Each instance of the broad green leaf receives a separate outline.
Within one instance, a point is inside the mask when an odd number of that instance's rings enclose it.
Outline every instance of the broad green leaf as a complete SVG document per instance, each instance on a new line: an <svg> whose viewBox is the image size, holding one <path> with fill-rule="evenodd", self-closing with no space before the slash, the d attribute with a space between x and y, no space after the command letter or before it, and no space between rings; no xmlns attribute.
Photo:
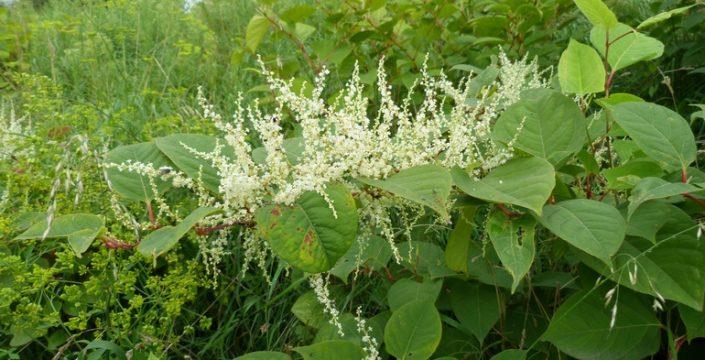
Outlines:
<svg viewBox="0 0 705 360"><path fill-rule="evenodd" d="M148 234L139 244L136 248L143 256L155 258L165 253L173 247L190 229L207 216L211 215L219 211L219 209L210 207L199 207L186 217L178 224L174 226L164 226Z"/></svg>
<svg viewBox="0 0 705 360"><path fill-rule="evenodd" d="M304 141L302 137L294 137L285 139L282 146L286 157L289 162L293 164L297 164L301 157L304 150ZM257 164L263 164L266 162L267 152L264 147L259 147L252 150L252 154L251 154L253 161Z"/></svg>
<svg viewBox="0 0 705 360"><path fill-rule="evenodd" d="M467 206L460 211L454 227L450 234L448 241L446 245L444 254L445 262L448 268L456 272L468 274L468 263L469 249L471 245L471 237L474 226L474 218L477 208L474 206Z"/></svg>
<svg viewBox="0 0 705 360"><path fill-rule="evenodd" d="M609 29L616 25L618 21L614 13L600 0L574 0L575 3L580 10L595 27L603 27Z"/></svg>
<svg viewBox="0 0 705 360"><path fill-rule="evenodd" d="M509 349L501 352L493 356L490 360L525 360L527 355L527 351L518 349Z"/></svg>
<svg viewBox="0 0 705 360"><path fill-rule="evenodd" d="M622 244L625 236L626 222L617 209L605 203L593 200L583 199L566 200L553 205L544 206L543 215L538 219L542 224L557 236L579 249L603 261L607 264L611 264L611 256L615 254Z"/></svg>
<svg viewBox="0 0 705 360"><path fill-rule="evenodd" d="M628 208L628 218L630 218L640 205L649 200L660 199L680 195L684 193L694 192L700 190L696 186L685 183L671 183L659 178L651 177L647 177L638 182L632 191L629 199L630 201Z"/></svg>
<svg viewBox="0 0 705 360"><path fill-rule="evenodd" d="M357 208L349 190L345 186L338 184L329 184L326 189L326 193L335 210L335 214L324 197L314 192L308 192L304 194L291 206L275 204L259 208L255 215L257 226L258 234L269 243L274 253L294 267L309 273L318 273L331 269L339 259L348 251L356 237L358 226Z"/></svg>
<svg viewBox="0 0 705 360"><path fill-rule="evenodd" d="M303 23L296 23L295 26L294 31L297 37L302 41L304 41L310 37L316 30L316 28L310 25Z"/></svg>
<svg viewBox="0 0 705 360"><path fill-rule="evenodd" d="M620 190L627 190L633 188L642 178L653 177L659 177L663 175L663 172L658 164L652 161L643 159L635 159L635 160L627 162L620 166L604 170L603 175L607 181L607 186L609 189Z"/></svg>
<svg viewBox="0 0 705 360"><path fill-rule="evenodd" d="M373 235L366 239L359 237L357 239L344 256L339 259L334 267L328 272L340 279L346 284L348 281L349 274L355 270L357 266L374 271L378 270L386 266L392 255L391 249L387 241L377 235Z"/></svg>
<svg viewBox="0 0 705 360"><path fill-rule="evenodd" d="M549 197L555 185L555 172L551 164L540 158L529 157L531 158L516 158L494 169L486 177L474 182L463 169L456 168L451 171L456 186L469 195L483 200L498 203L505 203L520 206L541 214L543 205Z"/></svg>
<svg viewBox="0 0 705 360"><path fill-rule="evenodd" d="M480 342L483 342L488 333L499 319L501 310L500 303L499 294L495 288L485 285L473 282L461 282L451 288L450 301L453 312L463 327L467 328Z"/></svg>
<svg viewBox="0 0 705 360"><path fill-rule="evenodd" d="M285 353L280 352L268 351L257 351L259 352L254 352L243 355L236 358L233 360L291 360L291 357Z"/></svg>
<svg viewBox="0 0 705 360"><path fill-rule="evenodd" d="M383 180L364 178L359 179L362 183L377 187L398 196L428 207L434 210L443 216L447 216L447 200L450 194L452 183L451 177L447 169L436 165L423 165L406 169L394 174Z"/></svg>
<svg viewBox="0 0 705 360"><path fill-rule="evenodd" d="M392 311L395 311L407 303L413 301L421 300L435 303L443 284L443 280L427 280L423 282L418 282L407 278L403 278L395 282L388 291L387 300Z"/></svg>
<svg viewBox="0 0 705 360"><path fill-rule="evenodd" d="M549 341L561 351L573 357L580 359L639 359L647 357L659 350L660 336L660 325L650 306L635 294L625 289L620 289L618 295L613 297L617 303L616 319L613 327L610 326L612 307L606 307L604 296L607 289L603 287L590 291L581 291L571 295L558 309L551 320L548 330L543 334L543 339Z"/></svg>
<svg viewBox="0 0 705 360"><path fill-rule="evenodd" d="M512 294L516 289L520 282L530 269L534 259L535 253L534 235L535 233L535 220L531 217L527 215L517 219L510 219L500 212L495 211L490 216L487 225L487 230L489 237L498 256L503 265L512 275L513 280L512 287Z"/></svg>
<svg viewBox="0 0 705 360"><path fill-rule="evenodd" d="M412 301L393 312L385 327L384 334L384 340L387 352L399 359L407 360L428 359L433 353L441 341L442 327L441 318L433 303L428 301Z"/></svg>
<svg viewBox="0 0 705 360"><path fill-rule="evenodd" d="M483 246L485 245L474 240L470 240L469 250L467 255L468 261L467 267L469 277L482 283L497 287L511 289L513 281L511 274L503 267L502 267L493 247Z"/></svg>
<svg viewBox="0 0 705 360"><path fill-rule="evenodd" d="M25 212L20 214L13 220L13 230L20 231L26 230L31 226L47 218L47 213L43 212Z"/></svg>
<svg viewBox="0 0 705 360"><path fill-rule="evenodd" d="M474 359L479 357L482 353L481 346L477 340L472 336L470 336L465 332L458 329L455 324L452 326L445 323L443 324L441 341L431 358L435 360L441 360Z"/></svg>
<svg viewBox="0 0 705 360"><path fill-rule="evenodd" d="M84 214L80 213L57 216L52 222L47 233L47 221L46 216L40 221L32 225L14 239L20 240L25 239L39 239L43 238L45 233L47 238L67 238L69 245L78 257L87 250L104 225L104 221L101 217L91 214Z"/></svg>
<svg viewBox="0 0 705 360"><path fill-rule="evenodd" d="M658 233L656 243L641 238L629 237L614 257L615 274L608 270L605 266L591 258L585 257L583 262L605 275L609 275L621 284L634 290L654 296L658 296L684 304L698 310L702 310L705 297L705 273L701 270L705 268L705 248L696 235L696 225L692 220L688 222L667 222Z"/></svg>
<svg viewBox="0 0 705 360"><path fill-rule="evenodd" d="M398 245L398 250L402 258L402 265L417 274L433 279L447 277L456 274L445 266L444 253L440 246L434 243L418 241L407 241Z"/></svg>
<svg viewBox="0 0 705 360"><path fill-rule="evenodd" d="M219 193L220 178L215 167L212 165L213 161L198 154L209 154L214 152L217 143L221 147L219 157L228 159L233 161L234 155L232 149L226 145L224 141L211 136L198 134L174 134L168 136L155 139L154 141L158 149L168 157L178 168L191 178L195 180L202 180L204 187L209 190L215 193Z"/></svg>
<svg viewBox="0 0 705 360"><path fill-rule="evenodd" d="M268 19L261 15L254 15L250 20L247 26L245 36L245 42L247 47L250 51L255 52L257 48L265 36L270 27L270 23Z"/></svg>
<svg viewBox="0 0 705 360"><path fill-rule="evenodd" d="M322 323L326 321L323 305L318 300L312 289L304 294L300 295L291 308L292 313L303 323L314 328L319 328Z"/></svg>
<svg viewBox="0 0 705 360"><path fill-rule="evenodd" d="M657 14L648 18L640 23L637 27L637 29L642 29L649 26L662 22L671 18L672 17L683 13L696 5L688 5L690 6L685 6L674 9Z"/></svg>
<svg viewBox="0 0 705 360"><path fill-rule="evenodd" d="M611 44L607 55L607 59L613 71L617 71L639 62L652 60L659 57L663 54L664 46L659 40L645 35L638 32L626 25L620 23L613 28L609 30L609 40ZM606 50L605 44L607 37L607 33L604 28L595 27L591 30L590 39L593 45L605 57Z"/></svg>
<svg viewBox="0 0 705 360"><path fill-rule="evenodd" d="M171 168L173 165L165 155L151 142L120 146L108 152L105 159L105 164L114 164L139 163L149 165L155 170L159 171L162 168ZM150 180L148 176L129 171L120 171L114 168L108 168L106 171L110 186L121 196L127 199L137 201L149 201L155 197ZM153 181L158 193L163 192L171 187L170 183L162 180L158 177L154 177Z"/></svg>
<svg viewBox="0 0 705 360"><path fill-rule="evenodd" d="M689 307L679 304L677 307L681 319L685 325L686 329L686 333L688 341L691 341L692 339L705 337L705 314L701 311L697 311Z"/></svg>
<svg viewBox="0 0 705 360"><path fill-rule="evenodd" d="M576 103L553 89L533 89L522 93L519 101L506 109L498 119L493 129L492 138L506 144L512 143L515 148L547 160L552 164L557 164L572 154L580 150L586 138L586 130L587 122Z"/></svg>
<svg viewBox="0 0 705 360"><path fill-rule="evenodd" d="M365 358L365 353L359 345L345 340L331 340L329 341L321 342L306 346L298 347L294 348L294 350L301 355L304 360L359 360Z"/></svg>
<svg viewBox="0 0 705 360"><path fill-rule="evenodd" d="M606 76L604 66L597 52L594 48L571 39L567 48L561 55L558 66L558 76L562 92L583 95L602 92L604 89Z"/></svg>
<svg viewBox="0 0 705 360"><path fill-rule="evenodd" d="M638 207L629 219L626 234L630 236L636 236L644 238L655 243L657 234L667 223L674 223L687 224L692 222L689 215L682 210L675 206L662 201L649 201Z"/></svg>

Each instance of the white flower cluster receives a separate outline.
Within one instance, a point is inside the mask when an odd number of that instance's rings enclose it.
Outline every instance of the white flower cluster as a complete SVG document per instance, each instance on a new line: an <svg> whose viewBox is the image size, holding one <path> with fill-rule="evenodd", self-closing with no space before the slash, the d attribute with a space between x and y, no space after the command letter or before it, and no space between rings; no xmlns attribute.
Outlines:
<svg viewBox="0 0 705 360"><path fill-rule="evenodd" d="M0 110L0 162L8 161L13 157L25 157L33 155L33 148L24 146L25 140L32 135L32 128L30 123L23 117L18 118L15 113L14 108L7 109L4 103Z"/></svg>
<svg viewBox="0 0 705 360"><path fill-rule="evenodd" d="M314 191L324 196L326 183L344 182L357 177L381 178L410 167L427 164L437 164L477 169L476 175L500 165L512 156L511 150L492 141L490 134L491 126L504 108L518 100L520 92L526 89L547 86L540 74L537 63L525 60L512 62L501 54L497 80L477 91L476 79L470 76L455 87L442 72L439 77L432 77L424 70L414 87L423 88L424 100L412 110L412 91L400 104L395 102L381 61L378 71L379 108L373 115L369 113L370 104L356 68L342 93L332 101L324 98L325 80L328 73L325 69L318 74L311 89L295 92L293 83L276 77L262 65L262 71L275 97L276 105L272 113L265 113L257 103L245 108L239 100L232 122L225 122L201 96L205 117L210 118L225 135L225 142L212 154L193 154L211 161L221 177L220 191L224 208L236 217L251 217L254 210L266 201L291 205L303 192ZM258 162L253 159L253 150L248 141L248 128L253 128L259 137L266 155ZM285 140L282 119L289 119L300 128L301 138ZM222 146L229 146L235 156L227 157L222 154Z"/></svg>
<svg viewBox="0 0 705 360"><path fill-rule="evenodd" d="M378 348L379 344L375 337L371 335L372 327L367 325L365 320L362 316L362 310L359 306L356 311L356 316L355 318L357 330L361 337L362 342L364 346L363 350L367 356L363 360L379 360L381 359Z"/></svg>

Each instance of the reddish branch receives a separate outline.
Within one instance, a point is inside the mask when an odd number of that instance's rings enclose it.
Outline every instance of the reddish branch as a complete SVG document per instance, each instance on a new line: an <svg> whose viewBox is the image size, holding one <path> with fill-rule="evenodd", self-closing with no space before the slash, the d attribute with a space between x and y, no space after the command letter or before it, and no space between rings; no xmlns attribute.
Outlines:
<svg viewBox="0 0 705 360"><path fill-rule="evenodd" d="M101 240L106 248L111 249L131 250L139 244L135 243L128 243L109 236L102 236Z"/></svg>

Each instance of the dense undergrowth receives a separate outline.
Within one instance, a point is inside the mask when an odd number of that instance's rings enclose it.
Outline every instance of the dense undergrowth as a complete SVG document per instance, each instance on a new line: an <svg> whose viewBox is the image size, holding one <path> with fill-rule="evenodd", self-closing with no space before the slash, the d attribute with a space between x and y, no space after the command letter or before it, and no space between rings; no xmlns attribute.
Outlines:
<svg viewBox="0 0 705 360"><path fill-rule="evenodd" d="M705 259L701 236L705 178L700 166L705 110L705 5L688 1L597 1L529 0L443 1L206 1L185 9L182 1L47 1L21 1L0 11L0 358L129 358L231 358L258 351L251 359L405 358L410 359L676 358L698 353L704 335Z"/></svg>

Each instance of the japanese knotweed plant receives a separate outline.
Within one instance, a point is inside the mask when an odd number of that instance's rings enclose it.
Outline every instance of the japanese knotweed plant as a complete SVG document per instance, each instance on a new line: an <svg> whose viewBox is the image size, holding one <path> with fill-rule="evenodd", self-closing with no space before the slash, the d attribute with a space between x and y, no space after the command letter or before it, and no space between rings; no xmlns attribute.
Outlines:
<svg viewBox="0 0 705 360"><path fill-rule="evenodd" d="M326 69L318 71L312 86L296 91L293 82L277 78L265 67L260 68L275 98L274 104L238 103L232 119L227 121L203 99L204 116L222 132L217 136L178 133L149 142L118 147L105 156L106 179L117 194L114 209L125 226L137 231L136 250L154 262L194 228L209 271L216 273L225 242L239 240L247 262L263 267L270 252L288 268L305 274L313 290L303 293L291 310L302 323L315 329L313 344L292 349L305 359L424 359L448 356L507 359L556 356L556 352L580 359L645 358L664 350L674 356L686 340L703 335L705 288L705 246L701 245L699 220L702 213L705 174L696 167L697 143L686 119L670 109L612 89L630 65L659 58L664 44L638 31L693 8L679 8L646 20L635 29L619 22L613 12L599 0L574 1L593 25L588 46L572 39L559 61L557 83L530 61L511 62L501 55L499 64L454 85L442 73L433 77L424 69L407 97L396 102L382 64L378 69L376 98L367 96L356 69L344 89L329 96L325 89ZM370 290L371 306L357 307L338 293L343 285L381 272L388 286ZM142 223L121 204L127 200L144 202L148 218ZM291 349L243 355L242 359L290 359ZM196 195L179 198L185 188Z"/></svg>

